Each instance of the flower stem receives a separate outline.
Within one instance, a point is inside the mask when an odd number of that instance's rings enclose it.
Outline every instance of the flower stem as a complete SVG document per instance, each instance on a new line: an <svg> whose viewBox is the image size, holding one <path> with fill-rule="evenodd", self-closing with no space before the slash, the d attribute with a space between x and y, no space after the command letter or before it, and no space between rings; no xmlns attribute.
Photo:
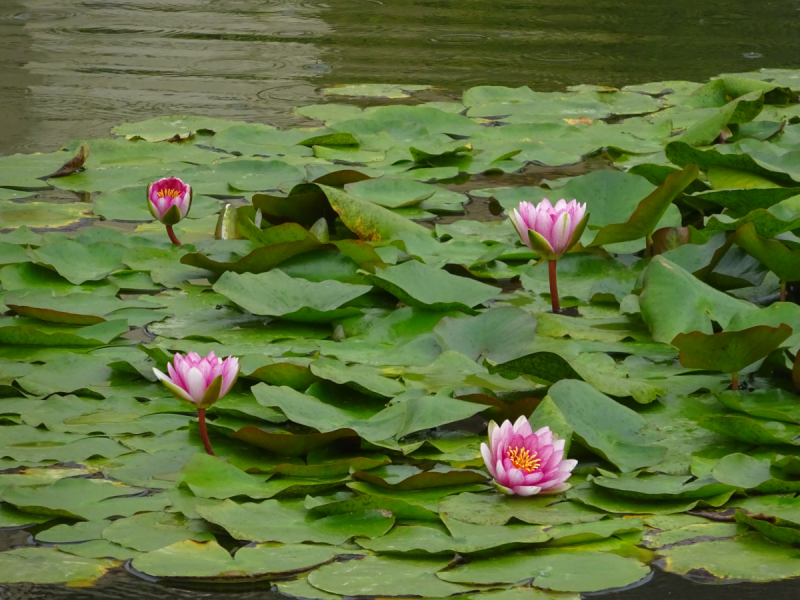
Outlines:
<svg viewBox="0 0 800 600"><path fill-rule="evenodd" d="M781 281L780 284L780 295L779 300L780 302L784 302L786 301L787 293L787 285L786 281Z"/></svg>
<svg viewBox="0 0 800 600"><path fill-rule="evenodd" d="M739 381L738 372L735 372L731 374L731 378L732 376L730 389L734 391L740 390L739 389Z"/></svg>
<svg viewBox="0 0 800 600"><path fill-rule="evenodd" d="M181 243L176 236L174 231L172 225L166 225L166 229L170 239L172 241L174 245L180 246L182 245Z"/></svg>
<svg viewBox="0 0 800 600"><path fill-rule="evenodd" d="M651 235L647 235L646 238L646 251L645 256L648 257L652 257L653 255L653 239Z"/></svg>
<svg viewBox="0 0 800 600"><path fill-rule="evenodd" d="M206 425L206 410L201 408L198 411L199 427L201 436L206 453L212 456L216 456L212 448L208 435Z"/></svg>
<svg viewBox="0 0 800 600"><path fill-rule="evenodd" d="M560 313L560 306L557 286L556 269L556 261L554 260L549 261L549 275L550 291L552 310L553 313Z"/></svg>

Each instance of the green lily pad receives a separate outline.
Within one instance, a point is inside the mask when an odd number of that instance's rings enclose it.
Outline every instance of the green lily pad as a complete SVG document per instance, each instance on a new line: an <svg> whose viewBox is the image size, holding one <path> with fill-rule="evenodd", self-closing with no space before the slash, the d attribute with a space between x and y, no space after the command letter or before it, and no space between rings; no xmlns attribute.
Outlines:
<svg viewBox="0 0 800 600"><path fill-rule="evenodd" d="M733 491L733 486L719 481L712 476L694 479L688 476L675 476L658 474L649 477L623 478L612 478L603 476L592 479L592 484L625 497L641 499L655 499L662 500L712 498Z"/></svg>
<svg viewBox="0 0 800 600"><path fill-rule="evenodd" d="M717 481L745 489L755 488L771 478L769 459L759 460L742 453L734 453L723 457L713 468L712 475Z"/></svg>
<svg viewBox="0 0 800 600"><path fill-rule="evenodd" d="M624 472L657 464L666 454L667 448L656 443L662 438L640 415L605 396L586 383L574 380L562 380L549 389L549 395L562 414L567 423L573 430L575 439L616 465Z"/></svg>
<svg viewBox="0 0 800 600"><path fill-rule="evenodd" d="M537 321L532 315L516 307L498 307L486 311L477 316L469 318L458 318L446 317L441 320L434 329L439 343L445 351L450 350L460 352L480 364L486 359L496 363L503 363L524 356L536 333Z"/></svg>
<svg viewBox="0 0 800 600"><path fill-rule="evenodd" d="M270 477L250 475L230 464L216 457L201 453L196 453L184 466L178 479L178 483L187 486L195 496L208 498L223 499L242 495L255 499L270 498L276 493L263 484Z"/></svg>
<svg viewBox="0 0 800 600"><path fill-rule="evenodd" d="M800 445L800 426L786 423L755 418L739 414L700 417L697 424L709 430L734 439L756 445L785 444Z"/></svg>
<svg viewBox="0 0 800 600"><path fill-rule="evenodd" d="M77 285L85 282L102 279L114 271L122 268L122 258L125 248L115 244L101 242L85 245L72 241L63 241L58 243L46 245L32 252L32 259L39 264L52 268L69 281Z"/></svg>
<svg viewBox="0 0 800 600"><path fill-rule="evenodd" d="M511 497L494 494L487 495L483 494L465 493L446 498L440 505L440 513L460 521L481 525L503 525L513 518L526 523L541 525L555 525L592 522L605 518L605 513L570 502L564 502L563 498L543 496L529 498Z"/></svg>
<svg viewBox="0 0 800 600"><path fill-rule="evenodd" d="M764 582L800 576L795 550L788 546L774 544L759 534L751 532L730 540L702 542L688 545L679 545L660 552L664 558L664 569L669 572L684 574L696 569L702 569L721 580Z"/></svg>
<svg viewBox="0 0 800 600"><path fill-rule="evenodd" d="M119 515L128 516L119 511L130 511L121 500L132 500L131 507L138 503L143 511L153 504L147 497L130 497L140 493L140 489L118 485L106 480L74 478L60 480L48 486L42 487L29 487L11 486L0 493L4 501L28 512L39 514L62 516L87 520Z"/></svg>
<svg viewBox="0 0 800 600"><path fill-rule="evenodd" d="M387 557L368 556L364 558L324 566L309 574L309 581L313 586L328 592L350 596L390 596L421 595L427 597L442 597L466 591L470 588L437 579L436 573L447 565L447 561L431 559L398 559Z"/></svg>
<svg viewBox="0 0 800 600"><path fill-rule="evenodd" d="M154 577L187 579L194 578L210 578L222 580L228 579L262 577L283 577L307 570L329 562L335 557L338 550L330 547L294 544L289 544L277 547L261 546L240 548L233 557L214 541L203 543L192 541L182 541L133 559L132 566L138 571Z"/></svg>
<svg viewBox="0 0 800 600"><path fill-rule="evenodd" d="M468 314L477 314L473 307L489 300L499 293L497 288L462 277L450 274L445 271L433 268L412 259L400 265L377 270L375 275L369 274L365 276L370 283L388 291L408 305L430 310L441 311L459 310Z"/></svg>
<svg viewBox="0 0 800 600"><path fill-rule="evenodd" d="M223 528L236 539L263 542L297 543L310 542L334 545L342 544L354 536L377 537L385 534L394 525L394 517L388 517L376 510L344 515L334 515L315 520L309 516L301 504L297 502L282 502L275 500L267 500L260 504L250 503L238 504L230 500L225 500L220 504L208 506L199 506L195 509L204 519Z"/></svg>
<svg viewBox="0 0 800 600"><path fill-rule="evenodd" d="M749 392L727 391L717 395L717 400L730 409L763 419L773 420L800 425L800 403L797 396L789 392L779 389L762 389Z"/></svg>
<svg viewBox="0 0 800 600"><path fill-rule="evenodd" d="M711 334L696 331L689 333L679 333L671 343L680 350L679 360L683 366L690 368L714 370L731 373L736 373L751 364L767 356L775 350L792 335L792 328L782 323L778 328L762 325L736 331L729 331Z"/></svg>
<svg viewBox="0 0 800 600"><path fill-rule="evenodd" d="M630 241L643 238L649 238L655 230L669 207L677 196L683 192L699 175L699 171L696 165L687 165L682 171L668 175L665 181L649 195L641 201L629 218L625 223L607 225L599 230L592 241L591 246L597 246Z"/></svg>
<svg viewBox="0 0 800 600"><path fill-rule="evenodd" d="M0 229L13 229L25 226L37 228L56 228L69 226L79 222L84 219L92 219L91 207L83 203L67 203L59 204L44 202L31 202L19 203L8 201L0 201Z"/></svg>
<svg viewBox="0 0 800 600"><path fill-rule="evenodd" d="M368 201L358 198L338 189L324 185L318 186L326 196L331 206L342 220L346 227L352 231L361 239L367 241L379 241L391 238L402 232L428 232L425 228L402 217L385 208Z"/></svg>
<svg viewBox="0 0 800 600"><path fill-rule="evenodd" d="M188 139L198 132L219 132L236 124L236 122L208 117L185 115L170 115L133 123L127 123L114 127L111 132L116 135L124 136L129 139L141 139L151 142L157 142L176 139Z"/></svg>
<svg viewBox="0 0 800 600"><path fill-rule="evenodd" d="M464 584L480 584L516 583L533 577L533 586L555 591L590 592L630 585L644 578L650 571L647 566L634 559L608 553L583 550L551 550L546 551L522 552L489 560L476 560L470 564L437 574L441 579Z"/></svg>
<svg viewBox="0 0 800 600"><path fill-rule="evenodd" d="M379 84L357 84L353 85L344 85L326 88L323 90L325 94L330 95L357 96L390 98L394 99L401 98L406 98L415 92L430 89L430 86L424 85Z"/></svg>
<svg viewBox="0 0 800 600"><path fill-rule="evenodd" d="M310 370L315 376L335 383L348 385L363 393L374 396L387 398L399 395L405 390L404 386L397 380L382 376L380 372L364 365L356 365L348 366L341 362L330 358L320 358L310 364Z"/></svg>
<svg viewBox="0 0 800 600"><path fill-rule="evenodd" d="M644 287L639 300L643 319L651 329L654 341L670 343L678 334L696 331L712 335L712 321L718 322L724 329L736 313L756 309L753 305L725 294L700 281L677 265L662 257L656 256L644 272Z"/></svg>
<svg viewBox="0 0 800 600"><path fill-rule="evenodd" d="M735 242L751 255L760 261L783 281L796 281L800 276L800 252L796 250L791 250L777 240L768 240L759 236L753 223L746 223L737 230Z"/></svg>
<svg viewBox="0 0 800 600"><path fill-rule="evenodd" d="M416 467L405 465L389 465L368 471L357 471L351 474L354 479L362 480L377 486L399 491L405 491L441 487L485 483L488 479L483 473L476 471L439 467L429 470L422 470Z"/></svg>
<svg viewBox="0 0 800 600"><path fill-rule="evenodd" d="M100 559L83 558L64 553L54 548L19 548L0 553L0 580L4 583L22 583L45 584L65 583L72 586L89 586L117 564L113 561Z"/></svg>
<svg viewBox="0 0 800 600"><path fill-rule="evenodd" d="M361 296L370 290L370 286L347 284L335 281L328 281L316 283L290 277L279 270L273 270L266 273L257 274L225 272L213 287L214 291L228 298L254 314L270 316L279 316L284 319L305 322L324 322L361 313L357 308L341 308L343 304Z"/></svg>

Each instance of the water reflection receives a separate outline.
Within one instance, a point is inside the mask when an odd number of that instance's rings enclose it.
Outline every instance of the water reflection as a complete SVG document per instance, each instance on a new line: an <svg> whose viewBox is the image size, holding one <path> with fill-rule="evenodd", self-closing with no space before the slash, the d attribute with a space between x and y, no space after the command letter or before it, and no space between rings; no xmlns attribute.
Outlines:
<svg viewBox="0 0 800 600"><path fill-rule="evenodd" d="M22 17L24 7L21 0L6 0L0 4L0 74L0 104L3 116L0 122L0 155L7 146L22 145L29 136L36 121L30 110L31 87L40 84L40 79L29 71L26 64L31 55L31 40L29 36L24 35L25 22Z"/></svg>
<svg viewBox="0 0 800 600"><path fill-rule="evenodd" d="M314 97L316 91L308 78L321 70L320 49L305 38L323 36L330 27L318 17L319 7L286 1L142 0L135 2L88 1L75 3L67 10L59 0L14 0L17 26L3 35L0 65L15 64L31 80L16 84L0 98L9 114L23 113L32 130L25 133L0 131L0 151L48 149L72 138L106 136L110 127L122 121L176 113L206 114L234 118L274 121L303 99ZM20 93L28 88L27 99Z"/></svg>
<svg viewBox="0 0 800 600"><path fill-rule="evenodd" d="M755 3L745 0L673 0L667 4L633 0L417 0L72 0L1 0L0 7L0 100L5 118L0 131L0 153L50 149L71 138L104 135L117 122L185 112L288 124L290 107L320 101L319 86L342 83L373 82L430 83L456 94L473 84L526 85L545 91L582 83L619 85L674 78L701 80L718 73L769 67L800 67L798 0L777 0Z"/></svg>

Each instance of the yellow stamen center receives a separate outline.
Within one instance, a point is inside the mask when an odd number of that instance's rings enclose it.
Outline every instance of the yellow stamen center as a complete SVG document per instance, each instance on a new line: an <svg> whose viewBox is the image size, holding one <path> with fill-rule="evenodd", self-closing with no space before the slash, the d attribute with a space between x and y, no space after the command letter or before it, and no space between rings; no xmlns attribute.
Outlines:
<svg viewBox="0 0 800 600"><path fill-rule="evenodd" d="M508 450L507 455L513 466L520 470L530 473L540 467L541 460L537 458L537 453L535 452L531 455L527 448L523 447L515 447Z"/></svg>
<svg viewBox="0 0 800 600"><path fill-rule="evenodd" d="M180 193L178 190L169 188L171 189L165 189L158 191L158 196L161 198L167 196L173 199L179 197Z"/></svg>

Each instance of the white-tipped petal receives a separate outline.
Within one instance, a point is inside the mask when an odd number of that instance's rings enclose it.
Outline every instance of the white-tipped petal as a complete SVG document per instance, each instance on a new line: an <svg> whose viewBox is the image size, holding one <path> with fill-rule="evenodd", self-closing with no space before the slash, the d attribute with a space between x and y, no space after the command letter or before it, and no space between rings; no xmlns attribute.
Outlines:
<svg viewBox="0 0 800 600"><path fill-rule="evenodd" d="M187 374L186 381L188 388L188 393L196 403L202 400L207 387L203 373L196 367L192 367Z"/></svg>
<svg viewBox="0 0 800 600"><path fill-rule="evenodd" d="M512 492L517 495L524 496L530 496L535 495L541 492L541 488L536 486L528 486L520 485L512 488Z"/></svg>
<svg viewBox="0 0 800 600"><path fill-rule="evenodd" d="M571 485L567 483L562 483L547 490L543 490L539 493L543 494L554 494L566 491L571 488Z"/></svg>
<svg viewBox="0 0 800 600"><path fill-rule="evenodd" d="M566 249L572 233L573 229L570 216L567 212L563 212L556 220L553 224L550 239L551 244L556 254L562 254Z"/></svg>
<svg viewBox="0 0 800 600"><path fill-rule="evenodd" d="M485 443L481 443L481 454L486 465L487 469L492 477L496 476L495 470L493 464L494 460L491 451Z"/></svg>

